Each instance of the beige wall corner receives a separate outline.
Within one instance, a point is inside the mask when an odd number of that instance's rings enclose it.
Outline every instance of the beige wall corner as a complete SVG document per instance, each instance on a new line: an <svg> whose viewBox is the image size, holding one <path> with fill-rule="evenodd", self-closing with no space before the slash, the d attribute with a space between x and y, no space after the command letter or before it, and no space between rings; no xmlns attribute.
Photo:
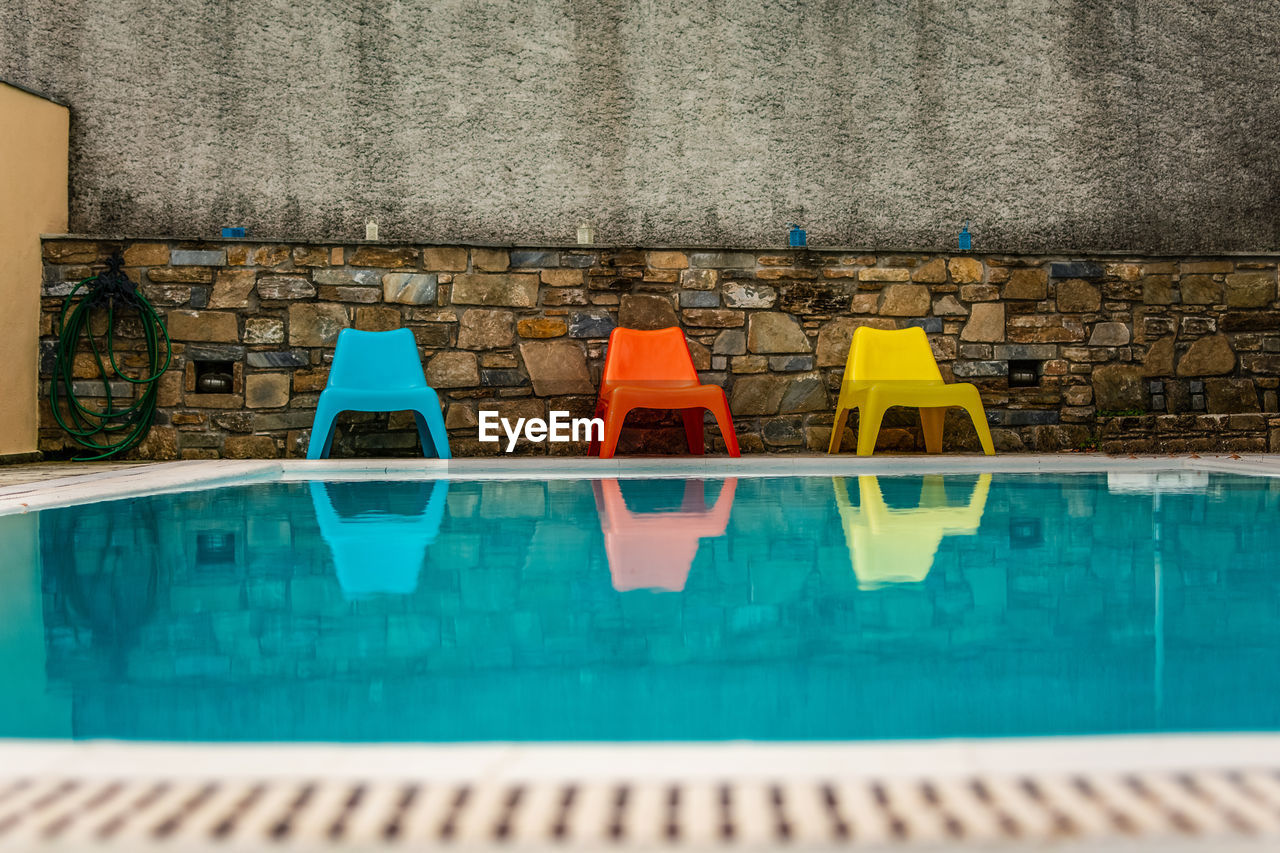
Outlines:
<svg viewBox="0 0 1280 853"><path fill-rule="evenodd" d="M69 109L0 81L0 367L0 457L35 452L37 445L38 328L42 269L40 234L61 233L67 230Z"/></svg>

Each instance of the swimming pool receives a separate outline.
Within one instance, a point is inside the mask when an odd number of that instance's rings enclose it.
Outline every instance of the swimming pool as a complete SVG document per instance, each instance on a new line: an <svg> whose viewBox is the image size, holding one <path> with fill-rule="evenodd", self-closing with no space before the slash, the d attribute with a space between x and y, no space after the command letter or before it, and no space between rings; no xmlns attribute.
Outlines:
<svg viewBox="0 0 1280 853"><path fill-rule="evenodd" d="M38 571L13 560L1 580L9 613L0 636L0 661L44 660L39 676L12 683L19 699L0 718L0 737L298 741L841 740L1280 729L1278 545L1269 525L1280 503L1280 480L1195 471L1166 473L645 479L318 481L257 483L48 509L34 515L39 526Z"/></svg>

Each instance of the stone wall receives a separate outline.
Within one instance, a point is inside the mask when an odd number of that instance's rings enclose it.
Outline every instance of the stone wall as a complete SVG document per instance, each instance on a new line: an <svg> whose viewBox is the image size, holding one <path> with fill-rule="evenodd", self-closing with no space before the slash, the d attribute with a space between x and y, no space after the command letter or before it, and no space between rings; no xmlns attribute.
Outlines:
<svg viewBox="0 0 1280 853"><path fill-rule="evenodd" d="M55 456L75 451L51 418L47 396L57 312L72 286L121 251L129 274L165 316L174 342L174 364L162 380L158 422L137 455L156 459L299 456L305 453L314 410L341 328L413 330L429 380L442 397L455 456L497 453L499 445L477 441L477 410L492 408L509 417L544 417L552 408L588 416L593 408L608 335L617 324L640 329L682 325L703 379L727 388L743 451L825 450L851 334L857 327L924 327L946 378L979 385L998 450L1196 451L1280 449L1280 325L1275 256L1170 259L865 253L856 251L718 251L584 247L518 248L368 244L267 244L239 241L194 243L55 238L44 242L41 449ZM342 416L333 455L416 455L412 419L403 414ZM679 453L684 440L670 415L637 412L619 450ZM923 449L915 413L897 409L880 435L882 449ZM950 449L976 449L976 436L966 420L953 411L946 440ZM201 393L197 373L217 368L232 376L229 393ZM582 444L521 444L518 453L582 454ZM120 348L139 348L138 328L127 323L120 329ZM709 424L709 445L722 452L723 440ZM852 449L856 418L842 439ZM94 373L87 362L76 371L87 381Z"/></svg>

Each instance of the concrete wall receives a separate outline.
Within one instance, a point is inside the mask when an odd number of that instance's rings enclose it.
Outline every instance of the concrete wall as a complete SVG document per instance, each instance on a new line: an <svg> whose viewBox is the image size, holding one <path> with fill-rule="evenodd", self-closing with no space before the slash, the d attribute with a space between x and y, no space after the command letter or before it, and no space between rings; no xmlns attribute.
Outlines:
<svg viewBox="0 0 1280 853"><path fill-rule="evenodd" d="M802 219L816 244L873 248L949 249L963 220L972 219L977 250L1038 252L1114 250L1175 254L1280 249L1280 40L1280 4L1192 0L925 0L909 3L880 0L404 0L396 2L189 0L155 4L134 0L8 0L0 10L0 74L62 97L76 109L71 226L78 232L193 237L236 223L267 239L349 240L362 235L365 218L378 219L383 239L429 242L485 241L544 244L571 241L579 220L592 221L602 243L777 246L790 219Z"/></svg>
<svg viewBox="0 0 1280 853"><path fill-rule="evenodd" d="M37 364L40 303L36 283L42 279L40 234L65 231L67 224L68 194L68 137L69 113L66 108L0 82L0 401L0 456L34 452L37 444Z"/></svg>

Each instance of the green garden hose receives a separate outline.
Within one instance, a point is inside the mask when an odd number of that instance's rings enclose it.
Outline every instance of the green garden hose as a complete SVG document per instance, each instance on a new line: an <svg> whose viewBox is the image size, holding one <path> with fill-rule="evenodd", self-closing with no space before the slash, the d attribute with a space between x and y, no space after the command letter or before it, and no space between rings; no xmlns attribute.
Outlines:
<svg viewBox="0 0 1280 853"><path fill-rule="evenodd" d="M79 444L91 452L75 458L79 461L99 460L124 453L142 441L149 432L155 413L160 377L171 364L172 346L163 322L151 304L122 272L123 260L118 255L109 259L107 271L80 281L65 300L58 319L58 337L50 395L52 412L59 425ZM146 347L146 373L140 377L129 376L122 370L116 354L117 324L131 313L137 313ZM103 391L89 396L106 400L100 410L84 405L75 391L75 360L83 341L96 362ZM116 377L144 390L124 401L129 405L117 407L104 359L104 354ZM105 311L105 341L95 335L92 322L96 312ZM161 339L165 350L161 358Z"/></svg>

